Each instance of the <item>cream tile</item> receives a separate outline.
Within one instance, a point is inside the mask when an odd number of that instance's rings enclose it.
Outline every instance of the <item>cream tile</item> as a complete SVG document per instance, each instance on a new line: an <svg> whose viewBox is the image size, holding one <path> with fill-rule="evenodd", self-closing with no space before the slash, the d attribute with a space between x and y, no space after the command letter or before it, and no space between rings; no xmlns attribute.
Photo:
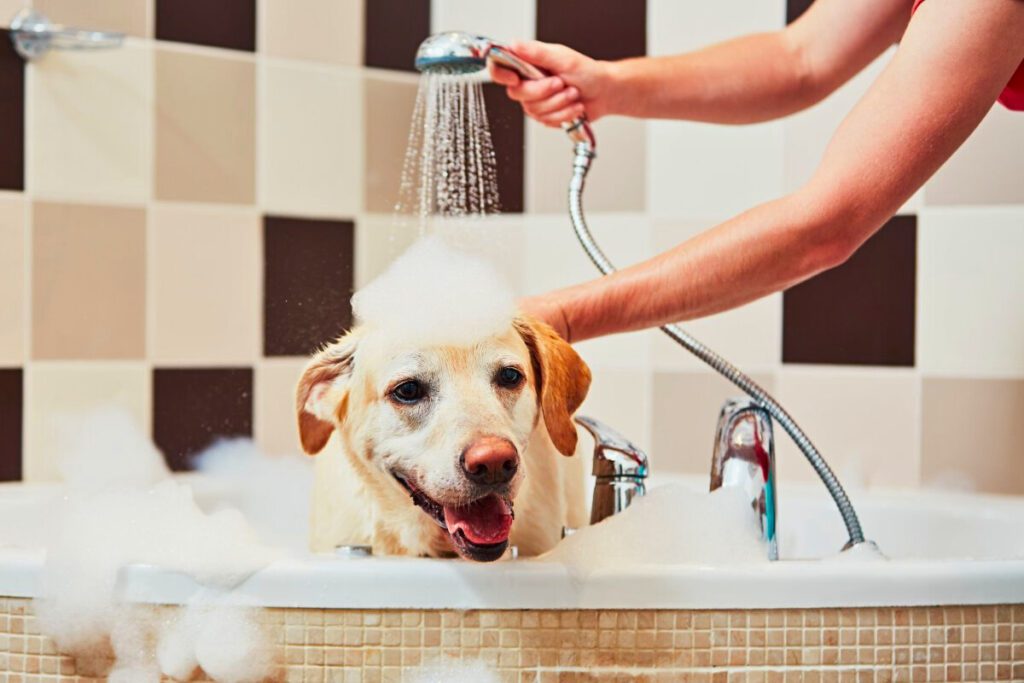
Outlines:
<svg viewBox="0 0 1024 683"><path fill-rule="evenodd" d="M152 181L153 54L149 45L131 42L119 49L79 52L56 51L30 67L32 82L28 89L31 120L27 150L28 181L35 196L65 200L142 202L149 199Z"/></svg>
<svg viewBox="0 0 1024 683"><path fill-rule="evenodd" d="M25 358L25 318L27 302L25 258L26 250L26 206L21 194L5 193L0 195L0 365L21 365Z"/></svg>
<svg viewBox="0 0 1024 683"><path fill-rule="evenodd" d="M910 370L844 370L827 367L798 367L786 366L777 374L776 397L803 429L847 488L870 486L896 487L917 485L919 480L919 378ZM780 431L776 439L780 478L785 479L816 480L816 475L789 437Z"/></svg>
<svg viewBox="0 0 1024 683"><path fill-rule="evenodd" d="M578 414L592 417L610 426L625 436L642 449L649 450L651 442L651 379L649 374L625 370L595 368L593 381L586 400L579 410Z"/></svg>
<svg viewBox="0 0 1024 683"><path fill-rule="evenodd" d="M652 468L656 472L678 472L709 475L718 415L726 399L744 396L743 392L710 370L679 372L657 372L653 373L652 408ZM773 374L752 374L753 379L769 392L773 391ZM786 438L780 429L775 435L777 453L779 441Z"/></svg>
<svg viewBox="0 0 1024 683"><path fill-rule="evenodd" d="M391 262L419 237L418 229L412 226L399 224L394 214L362 214L357 220L357 227L355 234L354 282L356 289L363 287L384 271Z"/></svg>
<svg viewBox="0 0 1024 683"><path fill-rule="evenodd" d="M535 31L535 6L533 0L504 0L499 3L486 3L475 0L431 0L431 29L433 33L455 30L463 30L482 35L497 41L506 42L533 38Z"/></svg>
<svg viewBox="0 0 1024 683"><path fill-rule="evenodd" d="M673 54L702 47L709 44L748 33L775 30L783 27L785 22L785 6L779 3L763 2L756 0L722 0L712 3L687 3L674 0L648 0L647 15L648 53L652 55Z"/></svg>
<svg viewBox="0 0 1024 683"><path fill-rule="evenodd" d="M15 15L19 11L24 7L32 5L31 0L0 0L0 27L5 28L9 27L10 21Z"/></svg>
<svg viewBox="0 0 1024 683"><path fill-rule="evenodd" d="M145 211L139 208L46 203L38 202L33 205L32 260L32 356L37 359L93 359L142 358L145 353Z"/></svg>
<svg viewBox="0 0 1024 683"><path fill-rule="evenodd" d="M919 215L918 242L918 281L917 364L925 373L1024 376L1024 308L1021 303L1021 294L1024 290L1024 273L1021 268L1021 255L1024 251L1024 207L926 209Z"/></svg>
<svg viewBox="0 0 1024 683"><path fill-rule="evenodd" d="M924 378L922 389L922 479L926 484L972 488L993 493L1024 494L1024 470L1021 466L1020 444L1024 438L1024 382L1020 380L999 380Z"/></svg>
<svg viewBox="0 0 1024 683"><path fill-rule="evenodd" d="M33 0L34 7L45 14L52 20L68 26L94 30L117 31L139 37L153 37L153 5L156 0Z"/></svg>
<svg viewBox="0 0 1024 683"><path fill-rule="evenodd" d="M363 57L363 2L356 0L259 0L258 39L258 48L260 52L276 57L326 62L349 65L361 65Z"/></svg>
<svg viewBox="0 0 1024 683"><path fill-rule="evenodd" d="M156 98L155 195L157 199L252 204L255 199L255 65L251 56L234 54L224 51L161 47L156 53Z"/></svg>
<svg viewBox="0 0 1024 683"><path fill-rule="evenodd" d="M372 212L392 212L398 200L401 176L417 89L417 80L415 76L402 74L386 75L379 71L364 77L364 104L365 140L364 155L365 209Z"/></svg>
<svg viewBox="0 0 1024 683"><path fill-rule="evenodd" d="M261 332L261 243L260 220L256 210L209 207L186 207L171 205L158 205L152 209L150 260L152 296L150 356L164 363L253 363L258 357Z"/></svg>
<svg viewBox="0 0 1024 683"><path fill-rule="evenodd" d="M144 433L149 433L150 373L143 363L52 363L33 363L26 371L26 428L23 460L25 481L47 481L59 479L58 468L58 434L61 420L69 416L86 414L97 409L117 408L128 413Z"/></svg>
<svg viewBox="0 0 1024 683"><path fill-rule="evenodd" d="M297 430L297 419L295 411L295 391L298 380L307 362L307 358L277 358L263 360L256 366L255 377L255 411L254 438L264 452L279 455L301 452Z"/></svg>
<svg viewBox="0 0 1024 683"><path fill-rule="evenodd" d="M647 193L646 156L647 123L640 120L616 117L599 120L594 126L598 154L588 175L584 198L585 208L590 211L644 211ZM526 159L526 208L533 212L567 212L567 189L573 166L572 143L561 130L548 128L530 119L527 126Z"/></svg>
<svg viewBox="0 0 1024 683"><path fill-rule="evenodd" d="M951 205L1024 204L1024 184L1020 180L1024 175L1024 155L1019 153L1024 146L1024 131L1020 124L1020 114L996 104L972 135L933 177L926 186L924 200L926 206Z"/></svg>
<svg viewBox="0 0 1024 683"><path fill-rule="evenodd" d="M259 122L260 136L260 204L266 210L275 213L351 217L360 210L363 197L363 115L361 78L353 72L308 65L263 63Z"/></svg>

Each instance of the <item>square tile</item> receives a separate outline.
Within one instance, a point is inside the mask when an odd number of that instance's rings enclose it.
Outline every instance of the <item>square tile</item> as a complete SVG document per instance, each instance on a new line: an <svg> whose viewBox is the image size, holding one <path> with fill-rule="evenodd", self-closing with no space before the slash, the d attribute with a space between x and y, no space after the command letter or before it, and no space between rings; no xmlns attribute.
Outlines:
<svg viewBox="0 0 1024 683"><path fill-rule="evenodd" d="M615 0L560 0L556 2L538 0L536 7L536 36L538 40L564 44L596 59L612 60L645 55L647 48L647 0L633 0L626 2Z"/></svg>
<svg viewBox="0 0 1024 683"><path fill-rule="evenodd" d="M130 36L149 38L153 36L153 0L33 0L32 5L37 10L63 25L87 29L123 32Z"/></svg>
<svg viewBox="0 0 1024 683"><path fill-rule="evenodd" d="M388 265L420 237L419 228L409 225L400 225L394 214L364 214L359 217L359 229L355 232L354 289L357 290L370 282L384 271Z"/></svg>
<svg viewBox="0 0 1024 683"><path fill-rule="evenodd" d="M468 30L503 43L532 38L534 34L536 9L534 0L508 0L498 3L487 3L476 0L431 0L431 33L455 30Z"/></svg>
<svg viewBox="0 0 1024 683"><path fill-rule="evenodd" d="M507 97L503 88L494 84L484 84L483 89L485 106L497 164L497 178L500 209L502 213L522 213L524 205L524 188L525 120L519 105Z"/></svg>
<svg viewBox="0 0 1024 683"><path fill-rule="evenodd" d="M374 0L366 3L364 27L364 64L369 67L414 71L414 58L420 43L430 34L431 0Z"/></svg>
<svg viewBox="0 0 1024 683"><path fill-rule="evenodd" d="M150 260L152 296L150 356L162 363L252 364L259 356L261 277L260 218L254 209L159 205L152 209Z"/></svg>
<svg viewBox="0 0 1024 683"><path fill-rule="evenodd" d="M109 359L142 358L145 354L145 302L146 262L145 209L131 207L65 204L37 202L33 205L32 250L32 355L34 359Z"/></svg>
<svg viewBox="0 0 1024 683"><path fill-rule="evenodd" d="M786 291L783 297L783 359L785 363L802 363L907 366L914 366L916 259L916 216L895 216L842 265L820 274Z"/></svg>
<svg viewBox="0 0 1024 683"><path fill-rule="evenodd" d="M14 50L8 30L0 30L0 92L4 92L4 97L0 99L0 130L4 131L5 143L4 152L0 157L0 189L20 190L24 188L25 106L25 70L24 61Z"/></svg>
<svg viewBox="0 0 1024 683"><path fill-rule="evenodd" d="M141 202L150 198L152 182L153 55L149 45L129 43L116 50L73 52L56 51L34 65L31 98L32 122L29 167L33 195L64 200Z"/></svg>
<svg viewBox="0 0 1024 683"><path fill-rule="evenodd" d="M354 227L352 221L339 221L265 216L263 229L264 251L264 314L263 353L267 356L307 356L323 344L336 338L352 324L350 297L353 291Z"/></svg>
<svg viewBox="0 0 1024 683"><path fill-rule="evenodd" d="M22 476L23 391L23 374L21 368L0 368L0 481L20 481Z"/></svg>
<svg viewBox="0 0 1024 683"><path fill-rule="evenodd" d="M786 19L787 23L791 23L801 16L810 6L814 0L787 0L786 5Z"/></svg>
<svg viewBox="0 0 1024 683"><path fill-rule="evenodd" d="M252 60L226 53L202 53L160 48L156 55L155 198L163 200L252 204L255 200L255 66Z"/></svg>
<svg viewBox="0 0 1024 683"><path fill-rule="evenodd" d="M1020 465L1020 451L1017 446L1024 437L1024 422L1019 418L1024 412L1024 380L924 378L922 388L922 479L924 483L950 485L988 492L1019 495L1024 494L1024 469Z"/></svg>
<svg viewBox="0 0 1024 683"><path fill-rule="evenodd" d="M593 367L594 373L593 381L586 399L577 414L594 418L610 426L642 449L649 450L651 443L651 410L652 402L651 379L649 373ZM588 438L585 442L589 448L592 441ZM586 468L589 475L589 461Z"/></svg>
<svg viewBox="0 0 1024 683"><path fill-rule="evenodd" d="M256 36L256 0L218 0L213 3L202 0L155 0L155 35L158 40L180 42L254 52Z"/></svg>
<svg viewBox="0 0 1024 683"><path fill-rule="evenodd" d="M755 0L721 0L705 3L691 3L674 0L648 0L648 46L650 55L676 54L705 47L710 44L750 33L778 30L783 28L785 16L781 4L774 2L759 2Z"/></svg>
<svg viewBox="0 0 1024 683"><path fill-rule="evenodd" d="M27 310L26 266L26 203L20 194L0 193L0 364L21 364L25 357L25 318Z"/></svg>
<svg viewBox="0 0 1024 683"><path fill-rule="evenodd" d="M260 52L270 56L347 65L361 65L363 56L364 1L360 0L260 0L258 27L259 36L258 47Z"/></svg>
<svg viewBox="0 0 1024 683"><path fill-rule="evenodd" d="M1024 316L1021 305L1024 282L1020 256L1024 251L1024 207L971 207L924 210L920 216L917 351L918 365L925 373L1024 376Z"/></svg>
<svg viewBox="0 0 1024 683"><path fill-rule="evenodd" d="M153 372L153 439L173 471L191 470L191 458L219 439L252 435L253 399L253 368L156 368Z"/></svg>
<svg viewBox="0 0 1024 683"><path fill-rule="evenodd" d="M364 163L365 209L372 212L392 213L398 200L409 131L417 95L417 79L410 76L376 75L365 75L363 80L364 94L363 98L365 130Z"/></svg>
<svg viewBox="0 0 1024 683"><path fill-rule="evenodd" d="M363 116L361 79L351 72L306 65L264 63L260 101L260 205L270 212L306 215L351 216L361 210L363 195Z"/></svg>
<svg viewBox="0 0 1024 683"><path fill-rule="evenodd" d="M128 414L144 434L148 430L150 401L149 397L150 379L148 370L143 363L46 363L33 363L26 372L25 402L26 430L24 461L24 477L26 481L51 481L59 479L59 424L68 417L84 415L98 410L117 409Z"/></svg>
<svg viewBox="0 0 1024 683"><path fill-rule="evenodd" d="M279 455L301 453L295 411L295 394L298 381L308 361L306 357L300 358L285 358L265 359L256 366L255 375L255 410L254 437L263 452Z"/></svg>

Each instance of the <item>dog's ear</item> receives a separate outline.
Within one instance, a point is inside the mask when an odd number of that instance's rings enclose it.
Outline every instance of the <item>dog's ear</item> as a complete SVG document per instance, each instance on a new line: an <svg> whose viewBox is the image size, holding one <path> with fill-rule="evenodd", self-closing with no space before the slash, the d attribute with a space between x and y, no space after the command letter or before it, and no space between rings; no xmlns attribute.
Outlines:
<svg viewBox="0 0 1024 683"><path fill-rule="evenodd" d="M296 403L300 441L306 454L314 455L324 448L335 427L335 421L343 420L348 402L348 381L352 374L358 335L357 331L352 331L314 356L304 371L297 386Z"/></svg>
<svg viewBox="0 0 1024 683"><path fill-rule="evenodd" d="M586 397L591 381L591 371L574 349L547 324L528 317L518 317L515 322L515 326L530 352L540 406L549 435L557 449L564 455L572 455L575 451L578 437L572 416Z"/></svg>

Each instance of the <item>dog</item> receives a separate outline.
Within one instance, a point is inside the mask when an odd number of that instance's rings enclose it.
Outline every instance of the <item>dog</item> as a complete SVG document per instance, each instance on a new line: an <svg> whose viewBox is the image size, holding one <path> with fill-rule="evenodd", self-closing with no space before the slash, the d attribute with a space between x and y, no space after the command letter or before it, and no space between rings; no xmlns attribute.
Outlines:
<svg viewBox="0 0 1024 683"><path fill-rule="evenodd" d="M547 324L520 314L510 319L506 329L466 344L418 345L368 325L358 326L311 358L296 389L299 437L305 453L316 455L310 545L313 552L330 552L342 544L371 545L375 554L462 558L487 562L501 558L511 543L525 556L541 554L559 542L564 526L579 528L585 524L583 458L574 456L578 438L573 416L587 394L591 379L589 368L572 347ZM322 453L335 432L338 444Z"/></svg>

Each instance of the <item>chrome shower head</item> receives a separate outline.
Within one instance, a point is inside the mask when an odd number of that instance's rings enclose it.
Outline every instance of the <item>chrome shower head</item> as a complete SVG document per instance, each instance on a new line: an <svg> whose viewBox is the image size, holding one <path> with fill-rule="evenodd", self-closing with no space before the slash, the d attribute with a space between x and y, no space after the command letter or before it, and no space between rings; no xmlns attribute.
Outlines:
<svg viewBox="0 0 1024 683"><path fill-rule="evenodd" d="M425 39L418 48L414 63L416 69L425 73L458 74L467 74L476 72L485 68L488 54L492 46L491 41L486 38L459 31L451 31L432 35Z"/></svg>

